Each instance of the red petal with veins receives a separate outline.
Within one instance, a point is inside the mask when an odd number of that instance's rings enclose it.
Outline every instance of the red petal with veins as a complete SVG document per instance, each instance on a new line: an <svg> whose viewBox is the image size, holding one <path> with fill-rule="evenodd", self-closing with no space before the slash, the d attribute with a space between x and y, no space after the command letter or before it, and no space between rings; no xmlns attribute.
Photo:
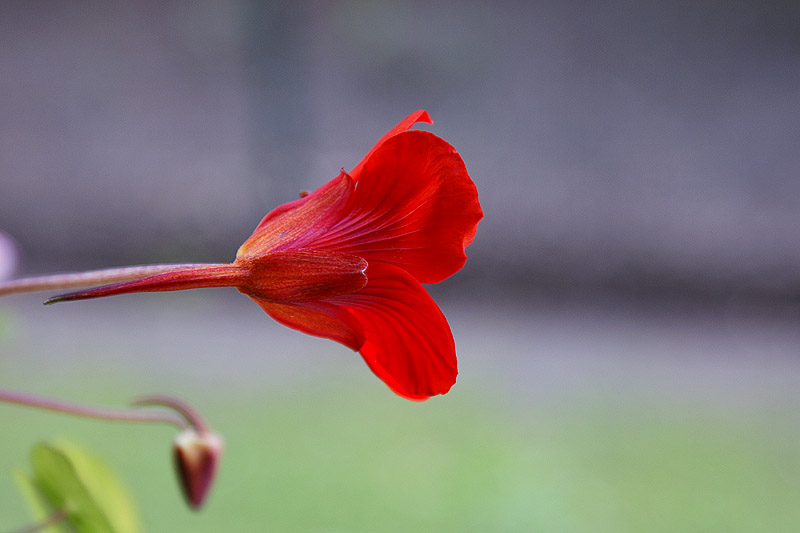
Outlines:
<svg viewBox="0 0 800 533"><path fill-rule="evenodd" d="M345 198L352 193L353 181L357 180L362 167L372 154L390 138L411 128L416 123L421 122L434 123L425 110L418 110L405 118L380 139L350 174L352 178L345 180L343 173L311 194L305 195L299 199L279 206L264 217L252 235L240 248L237 255L253 255L275 250L297 248L312 240L315 235L320 235L343 214L342 210L346 207Z"/></svg>
<svg viewBox="0 0 800 533"><path fill-rule="evenodd" d="M457 366L454 341L448 324L443 314L418 281L401 269L390 265L372 264L365 271L369 280L367 286L359 291L322 301L293 304L278 304L258 302L267 313L283 324L306 333L335 340L359 351L371 370L396 393L409 399L424 400L431 396L448 392L456 380Z"/></svg>
<svg viewBox="0 0 800 533"><path fill-rule="evenodd" d="M465 249L473 240L477 225L483 214L479 204L477 189L469 176L461 158L451 145L431 133L420 131L410 131L395 135L383 142L364 162L346 214L338 224L331 227L314 243L314 247L332 249L363 257L371 263L378 261L399 266L424 283L436 283L448 277L460 269L466 260Z"/></svg>
<svg viewBox="0 0 800 533"><path fill-rule="evenodd" d="M456 381L457 365L454 340L449 326L443 313L418 281L401 269L388 265L371 265L366 272L369 279L368 285L359 292L340 297L364 327L365 341L360 353L373 372L398 394L407 398L422 400L434 395L447 393Z"/></svg>
<svg viewBox="0 0 800 533"><path fill-rule="evenodd" d="M350 174L356 182L360 177L363 165L382 144L390 138L400 133L407 131L415 124L419 122L424 122L433 125L433 121L427 111L423 110L418 110L408 116L385 134L379 140L360 162L354 167Z"/></svg>
<svg viewBox="0 0 800 533"><path fill-rule="evenodd" d="M237 253L237 260L244 260L275 251L303 248L312 243L346 215L346 210L354 188L354 183L350 177L343 173L309 195L276 208L265 216L251 235L239 249Z"/></svg>
<svg viewBox="0 0 800 533"><path fill-rule="evenodd" d="M364 343L364 333L360 321L345 308L325 301L307 302L294 304L290 303L278 303L255 300L273 319L284 325L310 335L331 339L347 346L357 352Z"/></svg>
<svg viewBox="0 0 800 533"><path fill-rule="evenodd" d="M237 261L274 251L307 248L334 250L362 257L368 261L393 264L407 271L422 283L436 283L458 271L466 261L465 248L472 242L478 222L483 216L476 189L459 155L447 142L429 132L407 131L392 136L381 143L362 163L359 181L355 184L350 175L342 174L308 196L277 208L267 215L237 253Z"/></svg>

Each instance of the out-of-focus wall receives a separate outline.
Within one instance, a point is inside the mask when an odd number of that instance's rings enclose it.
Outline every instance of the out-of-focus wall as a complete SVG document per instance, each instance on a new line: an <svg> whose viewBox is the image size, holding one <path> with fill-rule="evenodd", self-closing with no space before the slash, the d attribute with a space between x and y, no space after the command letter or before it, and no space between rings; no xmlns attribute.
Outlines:
<svg viewBox="0 0 800 533"><path fill-rule="evenodd" d="M460 280L474 284L511 282L559 289L608 289L639 293L753 294L784 299L800 289L800 10L795 2L647 2L415 2L213 2L53 3L41 1L0 4L0 228L17 238L25 271L165 261L228 261L265 212L353 166L386 129L415 108L427 108L437 122L433 129L459 149L478 187L486 214Z"/></svg>

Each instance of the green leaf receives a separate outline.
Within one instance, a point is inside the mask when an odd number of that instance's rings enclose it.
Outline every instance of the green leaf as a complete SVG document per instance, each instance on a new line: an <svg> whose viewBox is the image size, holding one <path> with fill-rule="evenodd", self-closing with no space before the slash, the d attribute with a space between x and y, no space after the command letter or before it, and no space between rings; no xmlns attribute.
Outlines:
<svg viewBox="0 0 800 533"><path fill-rule="evenodd" d="M137 532L141 530L133 501L127 489L112 470L104 463L81 448L69 443L61 443L60 447L62 451L71 461L74 467L79 474L83 483L93 498L94 502L107 516L111 522L114 532L119 533Z"/></svg>
<svg viewBox="0 0 800 533"><path fill-rule="evenodd" d="M68 516L65 521L73 528L53 531L74 531L78 533L138 533L141 529L132 503L127 491L105 464L84 450L72 444L60 443L56 445L40 444L33 447L31 454L33 473L27 484L21 484L28 500L39 518L46 517L56 510L64 510Z"/></svg>

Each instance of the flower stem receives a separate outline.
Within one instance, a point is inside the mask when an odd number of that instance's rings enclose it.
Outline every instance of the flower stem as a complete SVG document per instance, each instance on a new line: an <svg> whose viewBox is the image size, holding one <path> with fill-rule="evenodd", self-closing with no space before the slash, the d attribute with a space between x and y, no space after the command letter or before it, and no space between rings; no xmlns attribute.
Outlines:
<svg viewBox="0 0 800 533"><path fill-rule="evenodd" d="M172 412L143 411L139 410L100 408L80 405L18 391L0 390L0 402L8 403L75 415L82 417L117 421L167 423L176 426L181 430L185 430L191 427L198 428L196 420L200 420L201 428L205 427L197 414L178 400L170 399L166 401L142 403L139 405L156 404L171 407L177 411L180 416ZM180 409L175 406L182 406L186 409ZM191 416L185 415L191 412ZM157 397L162 399L166 397Z"/></svg>
<svg viewBox="0 0 800 533"><path fill-rule="evenodd" d="M186 269L207 266L206 264L162 264L160 265L148 265L97 270L84 272L47 275L0 282L0 296L17 293L50 290L78 288L133 280L178 269Z"/></svg>

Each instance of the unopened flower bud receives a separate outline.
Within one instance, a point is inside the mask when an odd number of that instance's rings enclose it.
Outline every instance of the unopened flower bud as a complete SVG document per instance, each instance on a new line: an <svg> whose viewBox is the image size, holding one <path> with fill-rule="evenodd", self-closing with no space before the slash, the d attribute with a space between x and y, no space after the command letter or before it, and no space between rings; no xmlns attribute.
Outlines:
<svg viewBox="0 0 800 533"><path fill-rule="evenodd" d="M179 477L185 497L192 508L199 509L202 505L214 480L218 465L223 449L222 439L215 433L207 431L200 432L194 429L186 429L177 436L174 442L174 455Z"/></svg>

